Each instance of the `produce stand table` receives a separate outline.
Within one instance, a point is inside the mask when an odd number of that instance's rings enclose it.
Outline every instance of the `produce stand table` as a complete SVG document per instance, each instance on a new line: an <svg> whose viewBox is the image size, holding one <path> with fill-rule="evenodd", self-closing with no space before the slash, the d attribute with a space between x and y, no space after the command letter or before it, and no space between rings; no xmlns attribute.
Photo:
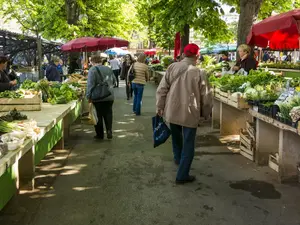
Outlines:
<svg viewBox="0 0 300 225"><path fill-rule="evenodd" d="M278 168L279 181L283 182L295 180L297 176L297 165L300 161L300 137L298 133L297 129L282 123L276 120L261 114L257 112L250 108L249 112L253 117L257 118L256 123L256 162L260 165L264 165L268 164L270 154L275 153L279 153Z"/></svg>
<svg viewBox="0 0 300 225"><path fill-rule="evenodd" d="M300 77L300 70L290 69L284 69L272 68L268 68L269 71L280 72L282 72L283 76L288 77Z"/></svg>
<svg viewBox="0 0 300 225"><path fill-rule="evenodd" d="M155 76L154 77L156 81L156 82L158 85L165 74L167 72L163 71L155 71Z"/></svg>
<svg viewBox="0 0 300 225"><path fill-rule="evenodd" d="M62 149L64 148L64 140L68 137L70 125L81 115L82 104L82 100L76 100L78 101L73 101L68 104L60 105L53 105L43 102L41 111L31 111L24 112L28 117L28 119L34 119L41 130L37 140L27 139L23 145L18 150L9 152L4 157L0 159L0 210L3 208L19 188L19 182L26 182L30 181L34 182L32 178L34 177L35 167L45 156L45 155L55 147Z"/></svg>
<svg viewBox="0 0 300 225"><path fill-rule="evenodd" d="M246 123L247 121L252 122L252 118L249 114L247 109L241 109L228 104L223 100L216 97L214 97L213 101L212 123L212 127L215 129L220 129L220 135L222 136L233 135L239 135L242 128L246 129Z"/></svg>

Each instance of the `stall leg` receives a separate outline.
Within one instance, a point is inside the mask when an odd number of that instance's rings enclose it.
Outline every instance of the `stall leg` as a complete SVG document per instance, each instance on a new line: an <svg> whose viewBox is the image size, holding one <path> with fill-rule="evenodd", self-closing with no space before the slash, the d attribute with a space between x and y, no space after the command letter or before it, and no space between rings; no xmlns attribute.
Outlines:
<svg viewBox="0 0 300 225"><path fill-rule="evenodd" d="M242 128L246 129L246 123L247 121L252 122L253 119L251 115L245 110L240 110L231 106L228 105L221 102L220 113L220 132L221 136L234 135L239 135Z"/></svg>
<svg viewBox="0 0 300 225"><path fill-rule="evenodd" d="M21 185L25 184L29 184L30 186L30 188L34 189L34 176L35 172L34 153L34 147L24 155L23 156L19 161L19 167L18 165L19 175L19 182Z"/></svg>
<svg viewBox="0 0 300 225"><path fill-rule="evenodd" d="M256 153L255 151L256 157L256 161L258 165L267 165L268 163L270 153L277 153L279 148L279 141L278 143L279 137L279 129L265 122L258 119L256 121L256 130L257 128L256 135Z"/></svg>
<svg viewBox="0 0 300 225"><path fill-rule="evenodd" d="M282 182L292 182L296 180L297 180L297 165L300 161L300 150L299 152L300 137L298 134L290 132L291 131L280 130L279 141L279 180Z"/></svg>
<svg viewBox="0 0 300 225"><path fill-rule="evenodd" d="M213 101L212 119L212 128L215 129L220 129L220 112L221 102L215 99Z"/></svg>
<svg viewBox="0 0 300 225"><path fill-rule="evenodd" d="M69 138L70 134L70 127L69 123L70 124L68 116L66 116L63 120L63 133L64 131L63 135L63 139L66 140Z"/></svg>

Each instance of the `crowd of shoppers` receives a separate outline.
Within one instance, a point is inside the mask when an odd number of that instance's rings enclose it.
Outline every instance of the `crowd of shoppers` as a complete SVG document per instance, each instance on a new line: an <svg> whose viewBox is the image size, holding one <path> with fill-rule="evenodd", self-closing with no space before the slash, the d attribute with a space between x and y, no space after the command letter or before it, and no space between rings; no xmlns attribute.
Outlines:
<svg viewBox="0 0 300 225"><path fill-rule="evenodd" d="M193 161L195 149L195 140L198 126L201 117L209 118L212 110L212 91L208 80L208 76L205 70L199 69L196 65L200 58L199 47L195 44L188 44L184 49L184 54L175 62L170 65L167 70L160 83L156 93L156 112L158 116L163 117L170 126L172 137L172 145L174 158L174 162L178 165L176 180L177 185L195 181L195 176L190 175L190 169ZM119 87L119 73L122 80L125 80L127 101L134 96L133 103L133 113L139 117L141 114L142 103L144 88L149 78L147 62L147 56L144 54L140 54L136 61L129 53L121 63L116 57L110 56L109 66L104 64L105 58L98 56L91 57L92 66L89 70L88 76L87 93L87 98L96 108L99 123L95 125L96 139L104 139L104 123L106 128L107 138L112 139L112 133L114 93L114 87ZM242 69L248 72L252 69L256 69L256 61L251 54L250 46L242 45L238 48L240 59L232 69L237 72ZM104 88L108 94L105 98L96 100L93 97L95 90L100 86ZM228 54L223 53L222 61L229 61Z"/></svg>

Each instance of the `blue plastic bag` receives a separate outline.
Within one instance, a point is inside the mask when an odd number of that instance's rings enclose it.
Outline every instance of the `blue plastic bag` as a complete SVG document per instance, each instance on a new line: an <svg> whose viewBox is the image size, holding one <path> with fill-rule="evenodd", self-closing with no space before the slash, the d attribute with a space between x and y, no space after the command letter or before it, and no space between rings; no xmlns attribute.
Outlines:
<svg viewBox="0 0 300 225"><path fill-rule="evenodd" d="M154 147L155 148L164 143L165 143L170 136L171 134L171 132L167 125L165 123L162 117L158 116L153 117L152 120L153 133Z"/></svg>

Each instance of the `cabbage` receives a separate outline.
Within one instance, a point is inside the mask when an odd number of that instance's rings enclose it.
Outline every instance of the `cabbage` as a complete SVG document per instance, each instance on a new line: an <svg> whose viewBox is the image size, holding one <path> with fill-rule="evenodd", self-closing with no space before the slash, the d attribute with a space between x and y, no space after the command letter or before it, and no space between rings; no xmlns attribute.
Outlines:
<svg viewBox="0 0 300 225"><path fill-rule="evenodd" d="M232 93L231 96L235 98L239 98L237 97L242 96L244 95L240 92L234 92L236 93Z"/></svg>

